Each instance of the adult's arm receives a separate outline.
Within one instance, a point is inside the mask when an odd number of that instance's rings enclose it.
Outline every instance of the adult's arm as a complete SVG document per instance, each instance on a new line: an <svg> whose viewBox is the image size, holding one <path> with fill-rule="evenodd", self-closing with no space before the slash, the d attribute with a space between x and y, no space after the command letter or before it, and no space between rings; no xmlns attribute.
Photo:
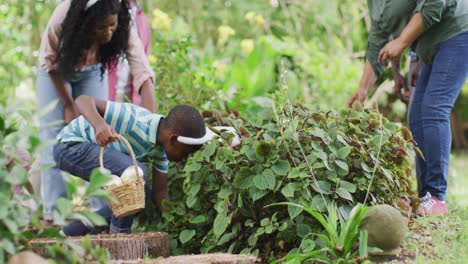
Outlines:
<svg viewBox="0 0 468 264"><path fill-rule="evenodd" d="M400 56L404 49L413 43L422 33L441 21L443 12L446 7L446 0L427 0L418 2L415 13L400 35L400 36L386 45L379 54L379 61L383 62L388 59L394 59Z"/></svg>
<svg viewBox="0 0 468 264"><path fill-rule="evenodd" d="M70 1L64 1L57 6L49 20L45 31L42 36L40 49L39 66L48 72L54 86L64 107L64 120L67 125L70 122L80 114L70 93L67 88L65 82L61 76L57 73L55 60L57 55L61 32L61 25L65 17L70 5Z"/></svg>
<svg viewBox="0 0 468 264"><path fill-rule="evenodd" d="M143 45L137 33L133 28L130 28L129 43L126 53L133 79L133 87L137 88L142 98L142 106L152 112L156 112L156 105L154 93L154 81L155 77L154 72L151 67L149 63L147 55L145 53Z"/></svg>
<svg viewBox="0 0 468 264"><path fill-rule="evenodd" d="M64 107L64 120L65 124L69 123L78 116L80 112L79 111L71 95L66 86L66 84L61 75L54 70L49 72L49 75L55 88Z"/></svg>
<svg viewBox="0 0 468 264"><path fill-rule="evenodd" d="M380 63L385 63L389 59L394 60L400 57L405 48L411 45L424 31L423 17L420 13L416 13L411 19L400 35L400 36L391 41L385 45L383 49L379 53L378 59Z"/></svg>
<svg viewBox="0 0 468 264"><path fill-rule="evenodd" d="M360 81L358 90L351 97L348 101L346 105L350 108L355 101L363 102L366 97L368 92L370 89L375 83L377 79L377 77L372 66L370 62L366 58L366 61L363 73Z"/></svg>

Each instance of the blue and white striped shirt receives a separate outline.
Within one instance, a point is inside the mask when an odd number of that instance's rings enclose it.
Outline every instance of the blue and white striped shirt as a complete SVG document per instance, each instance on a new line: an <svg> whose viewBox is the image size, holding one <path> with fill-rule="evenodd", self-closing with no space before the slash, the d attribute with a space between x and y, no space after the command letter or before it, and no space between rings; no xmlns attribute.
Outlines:
<svg viewBox="0 0 468 264"><path fill-rule="evenodd" d="M107 123L114 128L117 133L125 137L129 142L138 160L145 162L151 162L156 170L163 173L167 173L168 169L168 160L164 149L160 146L156 145L157 133L159 123L163 116L155 114L141 107L127 103L109 102L107 104L104 118ZM60 142L89 142L96 143L96 137L94 128L91 125L83 116L79 116L61 130L57 137ZM115 149L129 155L124 142L118 141L108 145L109 148Z"/></svg>

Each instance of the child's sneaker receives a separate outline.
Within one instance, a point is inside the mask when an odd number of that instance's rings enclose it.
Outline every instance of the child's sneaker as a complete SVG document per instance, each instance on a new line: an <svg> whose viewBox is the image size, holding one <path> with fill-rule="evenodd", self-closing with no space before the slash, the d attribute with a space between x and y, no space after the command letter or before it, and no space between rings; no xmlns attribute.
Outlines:
<svg viewBox="0 0 468 264"><path fill-rule="evenodd" d="M445 201L440 201L437 197L433 196L428 192L425 196L421 198L421 203L418 209L417 214L420 215L433 216L438 215L442 215L447 214L447 206Z"/></svg>

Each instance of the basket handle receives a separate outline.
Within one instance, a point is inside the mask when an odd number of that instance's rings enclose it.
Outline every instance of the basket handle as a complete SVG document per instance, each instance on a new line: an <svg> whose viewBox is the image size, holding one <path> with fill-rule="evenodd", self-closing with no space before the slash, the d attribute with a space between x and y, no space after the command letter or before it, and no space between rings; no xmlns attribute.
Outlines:
<svg viewBox="0 0 468 264"><path fill-rule="evenodd" d="M118 134L113 135L119 138L119 139L123 141L127 148L129 152L132 159L133 163L136 173L137 176L141 176L139 174L138 167L135 155L132 148L130 144L126 138ZM99 160L100 168L104 168L103 159L104 147L101 146L99 154Z"/></svg>

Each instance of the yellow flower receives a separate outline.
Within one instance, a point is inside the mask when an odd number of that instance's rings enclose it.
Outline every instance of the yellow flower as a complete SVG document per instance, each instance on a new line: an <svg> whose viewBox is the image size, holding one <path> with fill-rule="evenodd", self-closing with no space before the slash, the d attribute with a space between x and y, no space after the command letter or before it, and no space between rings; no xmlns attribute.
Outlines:
<svg viewBox="0 0 468 264"><path fill-rule="evenodd" d="M148 58L149 62L152 64L156 63L157 59L156 56L152 55L149 55Z"/></svg>
<svg viewBox="0 0 468 264"><path fill-rule="evenodd" d="M254 17L256 18L254 18L252 23L257 26L262 26L265 22L265 21L262 15L259 14Z"/></svg>
<svg viewBox="0 0 468 264"><path fill-rule="evenodd" d="M255 12L251 11L250 11L243 17L247 20L248 20L251 25L256 26L262 26L265 22L265 20L261 14L256 14Z"/></svg>
<svg viewBox="0 0 468 264"><path fill-rule="evenodd" d="M219 79L220 78L224 76L224 72L227 66L226 64L222 63L221 63L218 61L214 61L213 64L212 64L215 69L216 73L216 75Z"/></svg>
<svg viewBox="0 0 468 264"><path fill-rule="evenodd" d="M254 48L254 40L252 39L243 39L241 42L241 49L247 54L249 54Z"/></svg>
<svg viewBox="0 0 468 264"><path fill-rule="evenodd" d="M154 11L153 9L153 16L152 27L156 29L162 29L166 30L170 29L172 22L171 18L164 12L159 9L155 9Z"/></svg>
<svg viewBox="0 0 468 264"><path fill-rule="evenodd" d="M250 11L245 15L245 19L249 21L251 24L253 20L253 19L255 16L255 12L251 11Z"/></svg>
<svg viewBox="0 0 468 264"><path fill-rule="evenodd" d="M223 26L218 27L218 45L222 46L223 45L228 41L230 36L235 35L235 31L230 27L225 25L221 25Z"/></svg>

